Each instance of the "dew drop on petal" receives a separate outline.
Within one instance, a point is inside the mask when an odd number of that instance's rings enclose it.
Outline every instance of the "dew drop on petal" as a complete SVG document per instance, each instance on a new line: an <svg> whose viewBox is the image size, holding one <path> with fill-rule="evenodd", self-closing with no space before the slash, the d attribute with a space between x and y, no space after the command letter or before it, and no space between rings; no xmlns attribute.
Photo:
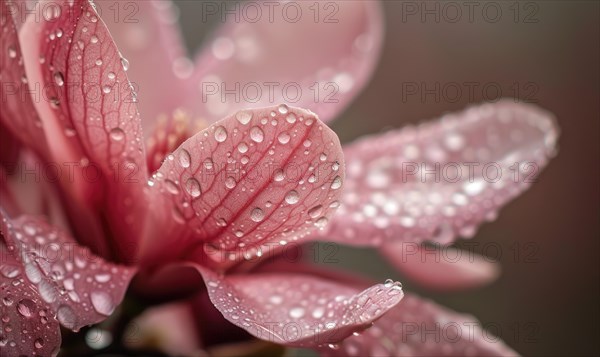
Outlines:
<svg viewBox="0 0 600 357"><path fill-rule="evenodd" d="M280 105L279 105L278 109L279 113L284 114L288 113L289 109L287 105L283 104L282 104Z"/></svg>
<svg viewBox="0 0 600 357"><path fill-rule="evenodd" d="M250 132L250 136L252 140L258 143L261 143L264 139L264 133L262 129L256 126L255 126L251 128Z"/></svg>
<svg viewBox="0 0 600 357"><path fill-rule="evenodd" d="M63 86L64 84L64 78L62 73L60 72L56 72L54 73L54 77L55 83L59 86Z"/></svg>
<svg viewBox="0 0 600 357"><path fill-rule="evenodd" d="M342 184L342 180L340 176L336 176L332 182L331 185L331 189L337 190L337 189L341 188Z"/></svg>
<svg viewBox="0 0 600 357"><path fill-rule="evenodd" d="M124 71L128 71L130 65L129 62L126 58L122 57L121 56L120 60L122 67Z"/></svg>
<svg viewBox="0 0 600 357"><path fill-rule="evenodd" d="M323 210L323 206L321 205L317 205L309 210L308 213L311 218L316 218L321 215L321 214Z"/></svg>
<svg viewBox="0 0 600 357"><path fill-rule="evenodd" d="M120 128L113 128L110 132L110 138L116 141L120 141L124 139L125 135L124 131Z"/></svg>
<svg viewBox="0 0 600 357"><path fill-rule="evenodd" d="M215 130L214 133L214 137L217 142L224 142L227 138L228 134L226 129L222 126L218 126Z"/></svg>
<svg viewBox="0 0 600 357"><path fill-rule="evenodd" d="M231 189L233 189L236 185L237 184L234 178L230 176L225 180L225 184L226 188Z"/></svg>
<svg viewBox="0 0 600 357"><path fill-rule="evenodd" d="M328 223L328 219L326 217L322 217L316 220L315 225L316 226L321 229L323 229Z"/></svg>
<svg viewBox="0 0 600 357"><path fill-rule="evenodd" d="M294 204L298 203L300 198L298 192L294 190L292 190L288 192L285 197L285 201L289 204Z"/></svg>
<svg viewBox="0 0 600 357"><path fill-rule="evenodd" d="M246 125L249 123L252 118L252 113L247 111L241 111L235 114L236 118L241 124Z"/></svg>
<svg viewBox="0 0 600 357"><path fill-rule="evenodd" d="M261 222L263 219L264 221L265 214L263 210L261 208L257 207L251 211L251 217L252 221L257 222Z"/></svg>
<svg viewBox="0 0 600 357"><path fill-rule="evenodd" d="M290 309L289 313L290 317L297 319L303 317L305 313L305 309L302 307L296 307L291 309Z"/></svg>
<svg viewBox="0 0 600 357"><path fill-rule="evenodd" d="M182 148L178 155L179 163L182 166L180 167L186 168L190 167L191 163L191 156L187 150L183 149Z"/></svg>
<svg viewBox="0 0 600 357"><path fill-rule="evenodd" d="M286 144L289 142L291 137L290 136L287 132L283 132L278 135L278 141L282 144Z"/></svg>
<svg viewBox="0 0 600 357"><path fill-rule="evenodd" d="M189 195L195 198L200 196L201 194L201 190L200 183L194 178L190 178L186 181L185 188Z"/></svg>
<svg viewBox="0 0 600 357"><path fill-rule="evenodd" d="M114 311L115 305L111 297L108 293L100 291L95 291L90 294L90 298L93 306L96 311L100 314L108 316Z"/></svg>

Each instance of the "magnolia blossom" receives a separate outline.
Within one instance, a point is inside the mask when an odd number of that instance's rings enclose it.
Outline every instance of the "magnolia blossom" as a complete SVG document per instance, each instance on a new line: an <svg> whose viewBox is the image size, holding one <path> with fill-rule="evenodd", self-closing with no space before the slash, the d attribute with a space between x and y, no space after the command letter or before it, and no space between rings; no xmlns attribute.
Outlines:
<svg viewBox="0 0 600 357"><path fill-rule="evenodd" d="M554 152L558 131L549 112L508 100L470 108L421 125L364 138L342 148L336 134L324 124L338 115L365 85L375 65L382 42L382 16L377 1L333 3L337 22L315 21L310 15L297 19L228 19L194 61L188 59L179 38L173 7L168 2L136 1L137 22L103 12L89 1L1 1L2 163L1 317L0 346L3 356L58 355L61 344L60 325L72 332L104 320L117 310L129 288L139 301L166 301L187 295L187 300L152 308L139 318L140 335L170 336L161 346L166 353L197 355L211 348L211 332L219 331L220 344L254 338L280 345L315 349L325 355L501 355L516 354L497 339L490 339L475 320L403 292L399 282L376 283L283 258L306 242L321 240L350 245L379 247L383 256L407 275L428 286L443 289L479 286L497 277L498 269L480 257L443 263L423 259L421 243L451 244L457 236L471 237L481 223L494 218L499 208L531 185L524 177L529 167L542 168ZM272 90L250 99L246 93L231 101L226 92L249 83L276 83L302 94L291 99L289 91ZM468 331L451 340L438 341L430 334L450 323ZM295 4L308 14L312 11L308 2Z"/></svg>

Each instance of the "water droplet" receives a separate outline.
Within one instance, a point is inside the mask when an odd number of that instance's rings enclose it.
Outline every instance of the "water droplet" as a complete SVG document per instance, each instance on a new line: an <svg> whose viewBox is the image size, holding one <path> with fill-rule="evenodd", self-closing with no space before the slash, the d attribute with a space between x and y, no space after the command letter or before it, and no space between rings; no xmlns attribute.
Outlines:
<svg viewBox="0 0 600 357"><path fill-rule="evenodd" d="M103 86L102 90L104 94L108 94L110 93L112 89L111 86L107 85L106 85L104 86Z"/></svg>
<svg viewBox="0 0 600 357"><path fill-rule="evenodd" d="M300 198L298 192L294 190L292 190L288 192L285 197L285 201L289 204L294 204L298 203Z"/></svg>
<svg viewBox="0 0 600 357"><path fill-rule="evenodd" d="M279 113L284 114L288 113L289 109L287 105L283 104L282 104L278 106L278 109Z"/></svg>
<svg viewBox="0 0 600 357"><path fill-rule="evenodd" d="M291 309L290 309L289 313L290 317L297 319L303 317L305 313L305 309L302 307L296 307Z"/></svg>
<svg viewBox="0 0 600 357"><path fill-rule="evenodd" d="M20 272L18 268L18 267L10 265L3 265L0 267L0 271L4 277L11 279L14 278L18 276Z"/></svg>
<svg viewBox="0 0 600 357"><path fill-rule="evenodd" d="M96 311L100 314L108 316L113 312L115 308L115 304L113 303L112 298L108 293L99 291L95 291L90 294L90 298L93 306Z"/></svg>
<svg viewBox="0 0 600 357"><path fill-rule="evenodd" d="M269 302L273 304L278 305L282 303L283 302L283 298L279 295L273 295L269 297Z"/></svg>
<svg viewBox="0 0 600 357"><path fill-rule="evenodd" d="M109 79L114 80L116 78L116 74L113 72L109 72L107 76L108 76Z"/></svg>
<svg viewBox="0 0 600 357"><path fill-rule="evenodd" d="M249 123L252 118L252 113L248 111L241 111L237 113L236 114L236 118L241 124L246 125Z"/></svg>
<svg viewBox="0 0 600 357"><path fill-rule="evenodd" d="M222 126L218 126L215 130L214 133L214 137L217 142L224 142L227 138L228 134L226 129Z"/></svg>
<svg viewBox="0 0 600 357"><path fill-rule="evenodd" d="M63 86L64 84L64 78L62 73L60 72L55 72L54 75L54 79L55 83L59 86Z"/></svg>
<svg viewBox="0 0 600 357"><path fill-rule="evenodd" d="M279 169L277 169L274 173L274 181L279 182L283 181L285 177L283 170Z"/></svg>
<svg viewBox="0 0 600 357"><path fill-rule="evenodd" d="M459 134L454 132L447 134L445 137L444 143L447 148L451 151L458 151L460 150L464 147L465 143L464 137Z"/></svg>
<svg viewBox="0 0 600 357"><path fill-rule="evenodd" d="M118 128L113 128L110 132L110 138L116 141L120 141L124 139L125 135L125 133L122 129L117 127Z"/></svg>
<svg viewBox="0 0 600 357"><path fill-rule="evenodd" d="M246 153L248 150L249 149L247 144L245 142L241 142L238 146L238 151L241 153Z"/></svg>
<svg viewBox="0 0 600 357"><path fill-rule="evenodd" d="M9 46L8 47L8 54L9 58L13 59L16 58L17 54L16 48L12 45L11 45Z"/></svg>
<svg viewBox="0 0 600 357"><path fill-rule="evenodd" d="M322 161L326 161L327 159L327 154L325 153L321 153L319 158L321 162Z"/></svg>
<svg viewBox="0 0 600 357"><path fill-rule="evenodd" d="M19 314L25 317L31 317L33 313L35 310L35 303L32 301L28 299L22 299L17 305L17 310Z"/></svg>
<svg viewBox="0 0 600 357"><path fill-rule="evenodd" d="M295 123L297 120L297 118L295 114L294 113L290 113L286 118L286 121L291 124Z"/></svg>
<svg viewBox="0 0 600 357"><path fill-rule="evenodd" d="M321 214L323 211L323 206L321 205L317 205L309 210L308 213L311 218L316 218L321 215Z"/></svg>
<svg viewBox="0 0 600 357"><path fill-rule="evenodd" d="M185 188L189 195L195 198L200 196L201 194L201 190L200 183L194 178L189 178L186 182Z"/></svg>
<svg viewBox="0 0 600 357"><path fill-rule="evenodd" d="M233 189L236 185L237 184L234 178L230 176L225 180L225 184L226 188L231 189Z"/></svg>
<svg viewBox="0 0 600 357"><path fill-rule="evenodd" d="M129 67L129 62L126 58L122 57L120 59L122 67L124 71L128 71Z"/></svg>
<svg viewBox="0 0 600 357"><path fill-rule="evenodd" d="M255 126L251 128L250 132L250 136L252 140L258 143L261 143L264 139L264 133L262 129L256 126Z"/></svg>
<svg viewBox="0 0 600 357"><path fill-rule="evenodd" d="M282 144L287 144L290 140L291 137L290 136L287 132L281 132L278 137L278 141Z"/></svg>
<svg viewBox="0 0 600 357"><path fill-rule="evenodd" d="M263 220L265 216L265 214L263 210L261 208L257 207L251 211L251 219L255 222L259 222Z"/></svg>
<svg viewBox="0 0 600 357"><path fill-rule="evenodd" d="M342 185L342 180L340 176L336 176L332 182L330 188L331 186L331 189L335 190L339 189Z"/></svg>
<svg viewBox="0 0 600 357"><path fill-rule="evenodd" d="M186 168L190 167L191 163L191 157L188 151L184 149L181 149L178 156L181 167Z"/></svg>
<svg viewBox="0 0 600 357"><path fill-rule="evenodd" d="M243 237L244 233L242 232L244 231L238 230L234 232L234 235L239 238Z"/></svg>
<svg viewBox="0 0 600 357"><path fill-rule="evenodd" d="M174 182L170 180L166 179L168 180L165 180L165 185L168 192L174 195L178 195L180 191L179 190L178 185Z"/></svg>
<svg viewBox="0 0 600 357"><path fill-rule="evenodd" d="M107 273L99 273L101 274L96 274L94 277L95 280L100 283L106 283L111 280L111 275Z"/></svg>
<svg viewBox="0 0 600 357"><path fill-rule="evenodd" d="M40 349L44 346L44 340L41 338L37 338L34 342L34 344L35 348Z"/></svg>
<svg viewBox="0 0 600 357"><path fill-rule="evenodd" d="M322 217L318 219L317 219L315 223L315 226L319 228L319 229L323 229L328 223L328 219L326 217Z"/></svg>
<svg viewBox="0 0 600 357"><path fill-rule="evenodd" d="M76 316L74 312L70 307L66 305L61 305L57 311L57 318L60 323L65 327L73 330L76 324Z"/></svg>

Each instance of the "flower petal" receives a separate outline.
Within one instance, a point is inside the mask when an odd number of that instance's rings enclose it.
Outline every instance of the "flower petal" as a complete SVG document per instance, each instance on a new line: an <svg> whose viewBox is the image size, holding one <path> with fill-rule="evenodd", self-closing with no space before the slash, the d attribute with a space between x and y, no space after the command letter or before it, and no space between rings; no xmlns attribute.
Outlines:
<svg viewBox="0 0 600 357"><path fill-rule="evenodd" d="M209 264L226 264L263 255L266 249L276 249L291 241L299 240L314 230L326 225L336 206L343 180L343 158L338 137L310 111L280 106L239 112L215 124L186 141L168 158L151 181L155 217L150 220L155 226L149 230L152 235L146 240L142 254L150 263L176 257Z"/></svg>
<svg viewBox="0 0 600 357"><path fill-rule="evenodd" d="M40 120L33 104L27 83L28 79L25 73L24 60L19 42L17 28L13 16L20 14L16 11L26 4L22 3L10 3L3 0L0 4L0 76L2 108L0 115L2 125L3 136L6 135L4 126L10 130L13 135L42 157L46 154L46 141ZM40 94L39 90L33 93Z"/></svg>
<svg viewBox="0 0 600 357"><path fill-rule="evenodd" d="M494 281L500 274L499 264L487 258L470 251L447 247L422 246L417 243L398 242L383 245L380 250L387 259L405 276L424 287L436 290L458 290L478 287Z"/></svg>
<svg viewBox="0 0 600 357"><path fill-rule="evenodd" d="M35 287L26 277L21 265L8 251L2 240L0 240L0 288L2 299L0 306L0 314L2 318L0 338L0 355L5 356L31 356L35 355L44 356L57 356L61 340L59 322L53 318L54 314L50 305L40 297Z"/></svg>
<svg viewBox="0 0 600 357"><path fill-rule="evenodd" d="M335 350L330 349L321 351L323 356L450 356L514 356L519 355L505 345L499 338L482 329L481 323L469 316L458 314L435 304L412 295L407 294L401 303L387 313L369 329L359 336L351 336L337 346Z"/></svg>
<svg viewBox="0 0 600 357"><path fill-rule="evenodd" d="M80 246L64 232L50 226L42 220L34 217L24 216L11 220L2 213L2 233L9 251L16 256L22 266L28 281L35 287L40 296L52 309L63 326L76 331L84 326L102 321L110 315L123 298L130 281L135 272L135 268L116 265L105 261L94 255L86 248Z"/></svg>
<svg viewBox="0 0 600 357"><path fill-rule="evenodd" d="M136 90L139 100L138 105L143 120L144 134L148 137L155 121L162 114L171 115L182 103L185 88L181 76L185 74L186 63L190 69L193 67L190 60L186 58L186 52L179 32L176 11L171 1L165 0L158 1L138 0L125 3L107 3L98 2L97 5L102 6L107 5L103 9L103 19L120 50L130 64L128 75ZM116 5L120 11L113 11Z"/></svg>
<svg viewBox="0 0 600 357"><path fill-rule="evenodd" d="M363 291L346 285L307 275L298 274L258 273L246 275L232 275L221 277L205 268L198 267L205 280L211 300L227 320L261 339L290 346L317 346L336 343L346 338L355 332L364 330L387 311L399 303L403 296L403 292L399 283L377 284Z"/></svg>
<svg viewBox="0 0 600 357"><path fill-rule="evenodd" d="M196 62L197 72L191 81L193 97L189 99L189 108L194 108L196 113L210 121L217 120L227 113L244 108L268 106L283 102L293 105L307 108L319 114L323 121L329 121L342 111L367 83L376 64L382 43L383 23L379 1L334 1L325 3L301 2L257 2L250 5L237 6L238 14L226 14L234 6L220 6L215 3L205 7L202 15L206 18L222 18L228 21L217 33L200 55Z"/></svg>
<svg viewBox="0 0 600 357"><path fill-rule="evenodd" d="M41 2L40 7L47 6L56 11L46 11L39 22L31 15L19 32L21 43L28 43L23 49L24 60L31 91L38 87L45 88L42 99L34 103L41 117L54 161L59 165L69 165L74 169L71 175L61 175L63 187L84 204L98 211L111 230L110 236L119 237L112 243L117 246L115 254L122 259L125 250L130 250L140 235L130 222L143 219L133 215L140 211L130 205L139 203L147 176L140 121L135 101L135 95L126 74L127 64L122 58L106 27L88 0L78 0L73 3L65 2L57 3L49 0ZM95 245L94 241L86 242L90 247ZM86 237L82 231L78 236ZM54 17L47 18L51 12Z"/></svg>
<svg viewBox="0 0 600 357"><path fill-rule="evenodd" d="M452 242L456 235L471 237L482 222L494 219L499 209L530 186L539 172L555 152L558 133L551 114L531 105L518 104L505 100L497 103L473 107L461 113L446 115L439 121L363 139L345 148L344 152L347 159L347 180L341 207L328 232L323 232L328 238L342 241L348 244L378 245L387 241L401 241L418 242L430 240L445 244Z"/></svg>

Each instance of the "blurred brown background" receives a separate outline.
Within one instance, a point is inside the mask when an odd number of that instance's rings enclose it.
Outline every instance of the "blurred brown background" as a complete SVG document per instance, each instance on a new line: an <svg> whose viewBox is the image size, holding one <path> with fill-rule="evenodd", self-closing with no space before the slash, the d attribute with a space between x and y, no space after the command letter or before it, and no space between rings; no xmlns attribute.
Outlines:
<svg viewBox="0 0 600 357"><path fill-rule="evenodd" d="M473 314L485 324L494 324L501 329L496 331L511 346L524 355L599 355L599 291L599 236L599 208L600 38L600 3L596 1L498 1L484 9L486 2L477 2L470 20L464 2L456 2L463 12L460 16L444 2L428 2L429 9L439 6L439 20L433 15L409 14L406 1L385 1L386 38L382 59L370 85L333 126L344 143L360 136L438 116L443 112L458 110L470 103L497 99L496 89L500 88L502 95L532 101L556 114L562 131L559 154L527 193L502 210L497 221L484 225L474 239L479 243L496 242L502 246L503 275L495 284L478 290L458 293L436 294L420 289L402 278L406 290L416 291L456 310ZM372 252L350 249L338 253L341 264L370 274L378 279L401 278ZM197 49L215 24L198 21L201 8L197 1L180 1L181 19L190 48ZM414 83L421 89L458 84L463 90L462 96L443 95L437 100L434 96L402 95L402 85ZM521 244L522 252L532 254L529 260L514 255L516 243ZM465 82L474 82L478 85L470 98ZM499 15L494 12L498 7L503 12ZM422 7L423 2L409 2Z"/></svg>

